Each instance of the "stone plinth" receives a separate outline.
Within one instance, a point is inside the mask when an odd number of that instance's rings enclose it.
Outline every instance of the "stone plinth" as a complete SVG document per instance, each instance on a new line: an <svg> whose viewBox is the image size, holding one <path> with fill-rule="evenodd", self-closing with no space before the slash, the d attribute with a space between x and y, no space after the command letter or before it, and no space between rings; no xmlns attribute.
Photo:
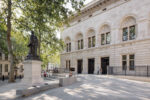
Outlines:
<svg viewBox="0 0 150 100"><path fill-rule="evenodd" d="M29 84L27 85L31 84L29 85L35 85L42 84L43 83L43 79L41 77L41 66L42 62L37 60L25 60L24 63L24 77L22 81L22 84L27 84L25 85Z"/></svg>
<svg viewBox="0 0 150 100"><path fill-rule="evenodd" d="M75 76L72 77L62 78L59 79L59 85L62 86L66 86L71 85L76 82L77 82L77 80Z"/></svg>

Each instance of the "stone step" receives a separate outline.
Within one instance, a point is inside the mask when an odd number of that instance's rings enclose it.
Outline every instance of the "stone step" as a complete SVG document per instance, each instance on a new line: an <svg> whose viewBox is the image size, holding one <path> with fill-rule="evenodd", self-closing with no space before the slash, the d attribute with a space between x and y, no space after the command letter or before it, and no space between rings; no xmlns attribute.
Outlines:
<svg viewBox="0 0 150 100"><path fill-rule="evenodd" d="M17 97L23 97L32 95L40 92L52 89L57 88L59 87L59 83L55 83L53 84L47 84L39 86L27 88L27 89L16 90L16 93Z"/></svg>

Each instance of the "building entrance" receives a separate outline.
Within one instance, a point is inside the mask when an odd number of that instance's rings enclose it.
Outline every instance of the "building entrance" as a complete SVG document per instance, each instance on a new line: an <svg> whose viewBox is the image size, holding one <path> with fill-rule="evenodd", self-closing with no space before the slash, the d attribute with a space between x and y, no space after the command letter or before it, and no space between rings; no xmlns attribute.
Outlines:
<svg viewBox="0 0 150 100"><path fill-rule="evenodd" d="M83 69L83 60L79 60L77 61L78 65L77 63L78 67L77 65L78 70L77 68L78 74L81 74Z"/></svg>
<svg viewBox="0 0 150 100"><path fill-rule="evenodd" d="M109 57L105 57L101 58L101 66L102 74L107 74L107 66L109 66Z"/></svg>
<svg viewBox="0 0 150 100"><path fill-rule="evenodd" d="M94 70L95 60L93 57L92 59L88 59L88 74L94 74Z"/></svg>

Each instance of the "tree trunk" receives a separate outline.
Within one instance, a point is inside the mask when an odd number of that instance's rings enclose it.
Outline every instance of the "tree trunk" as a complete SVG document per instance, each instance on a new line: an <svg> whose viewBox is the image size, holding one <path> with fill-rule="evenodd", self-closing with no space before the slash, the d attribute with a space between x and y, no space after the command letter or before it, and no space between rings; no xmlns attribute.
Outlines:
<svg viewBox="0 0 150 100"><path fill-rule="evenodd" d="M39 39L38 43L39 41L38 48L38 54L40 58L41 50L41 38L40 29L39 32Z"/></svg>
<svg viewBox="0 0 150 100"><path fill-rule="evenodd" d="M8 2L7 6L8 8L7 22L7 44L8 50L10 57L10 65L9 78L9 82L15 82L14 75L14 58L12 49L11 36L11 17L12 13L11 9L12 5L12 1L11 0L7 0Z"/></svg>

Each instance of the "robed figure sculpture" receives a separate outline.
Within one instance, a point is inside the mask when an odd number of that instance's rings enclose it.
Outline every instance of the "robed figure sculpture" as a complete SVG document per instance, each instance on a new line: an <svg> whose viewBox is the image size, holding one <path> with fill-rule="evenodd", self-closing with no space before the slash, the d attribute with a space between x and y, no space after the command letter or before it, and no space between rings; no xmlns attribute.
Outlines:
<svg viewBox="0 0 150 100"><path fill-rule="evenodd" d="M29 52L26 58L26 60L40 60L39 56L37 55L38 41L37 37L35 36L33 31L31 31L30 41L28 45L29 49Z"/></svg>

